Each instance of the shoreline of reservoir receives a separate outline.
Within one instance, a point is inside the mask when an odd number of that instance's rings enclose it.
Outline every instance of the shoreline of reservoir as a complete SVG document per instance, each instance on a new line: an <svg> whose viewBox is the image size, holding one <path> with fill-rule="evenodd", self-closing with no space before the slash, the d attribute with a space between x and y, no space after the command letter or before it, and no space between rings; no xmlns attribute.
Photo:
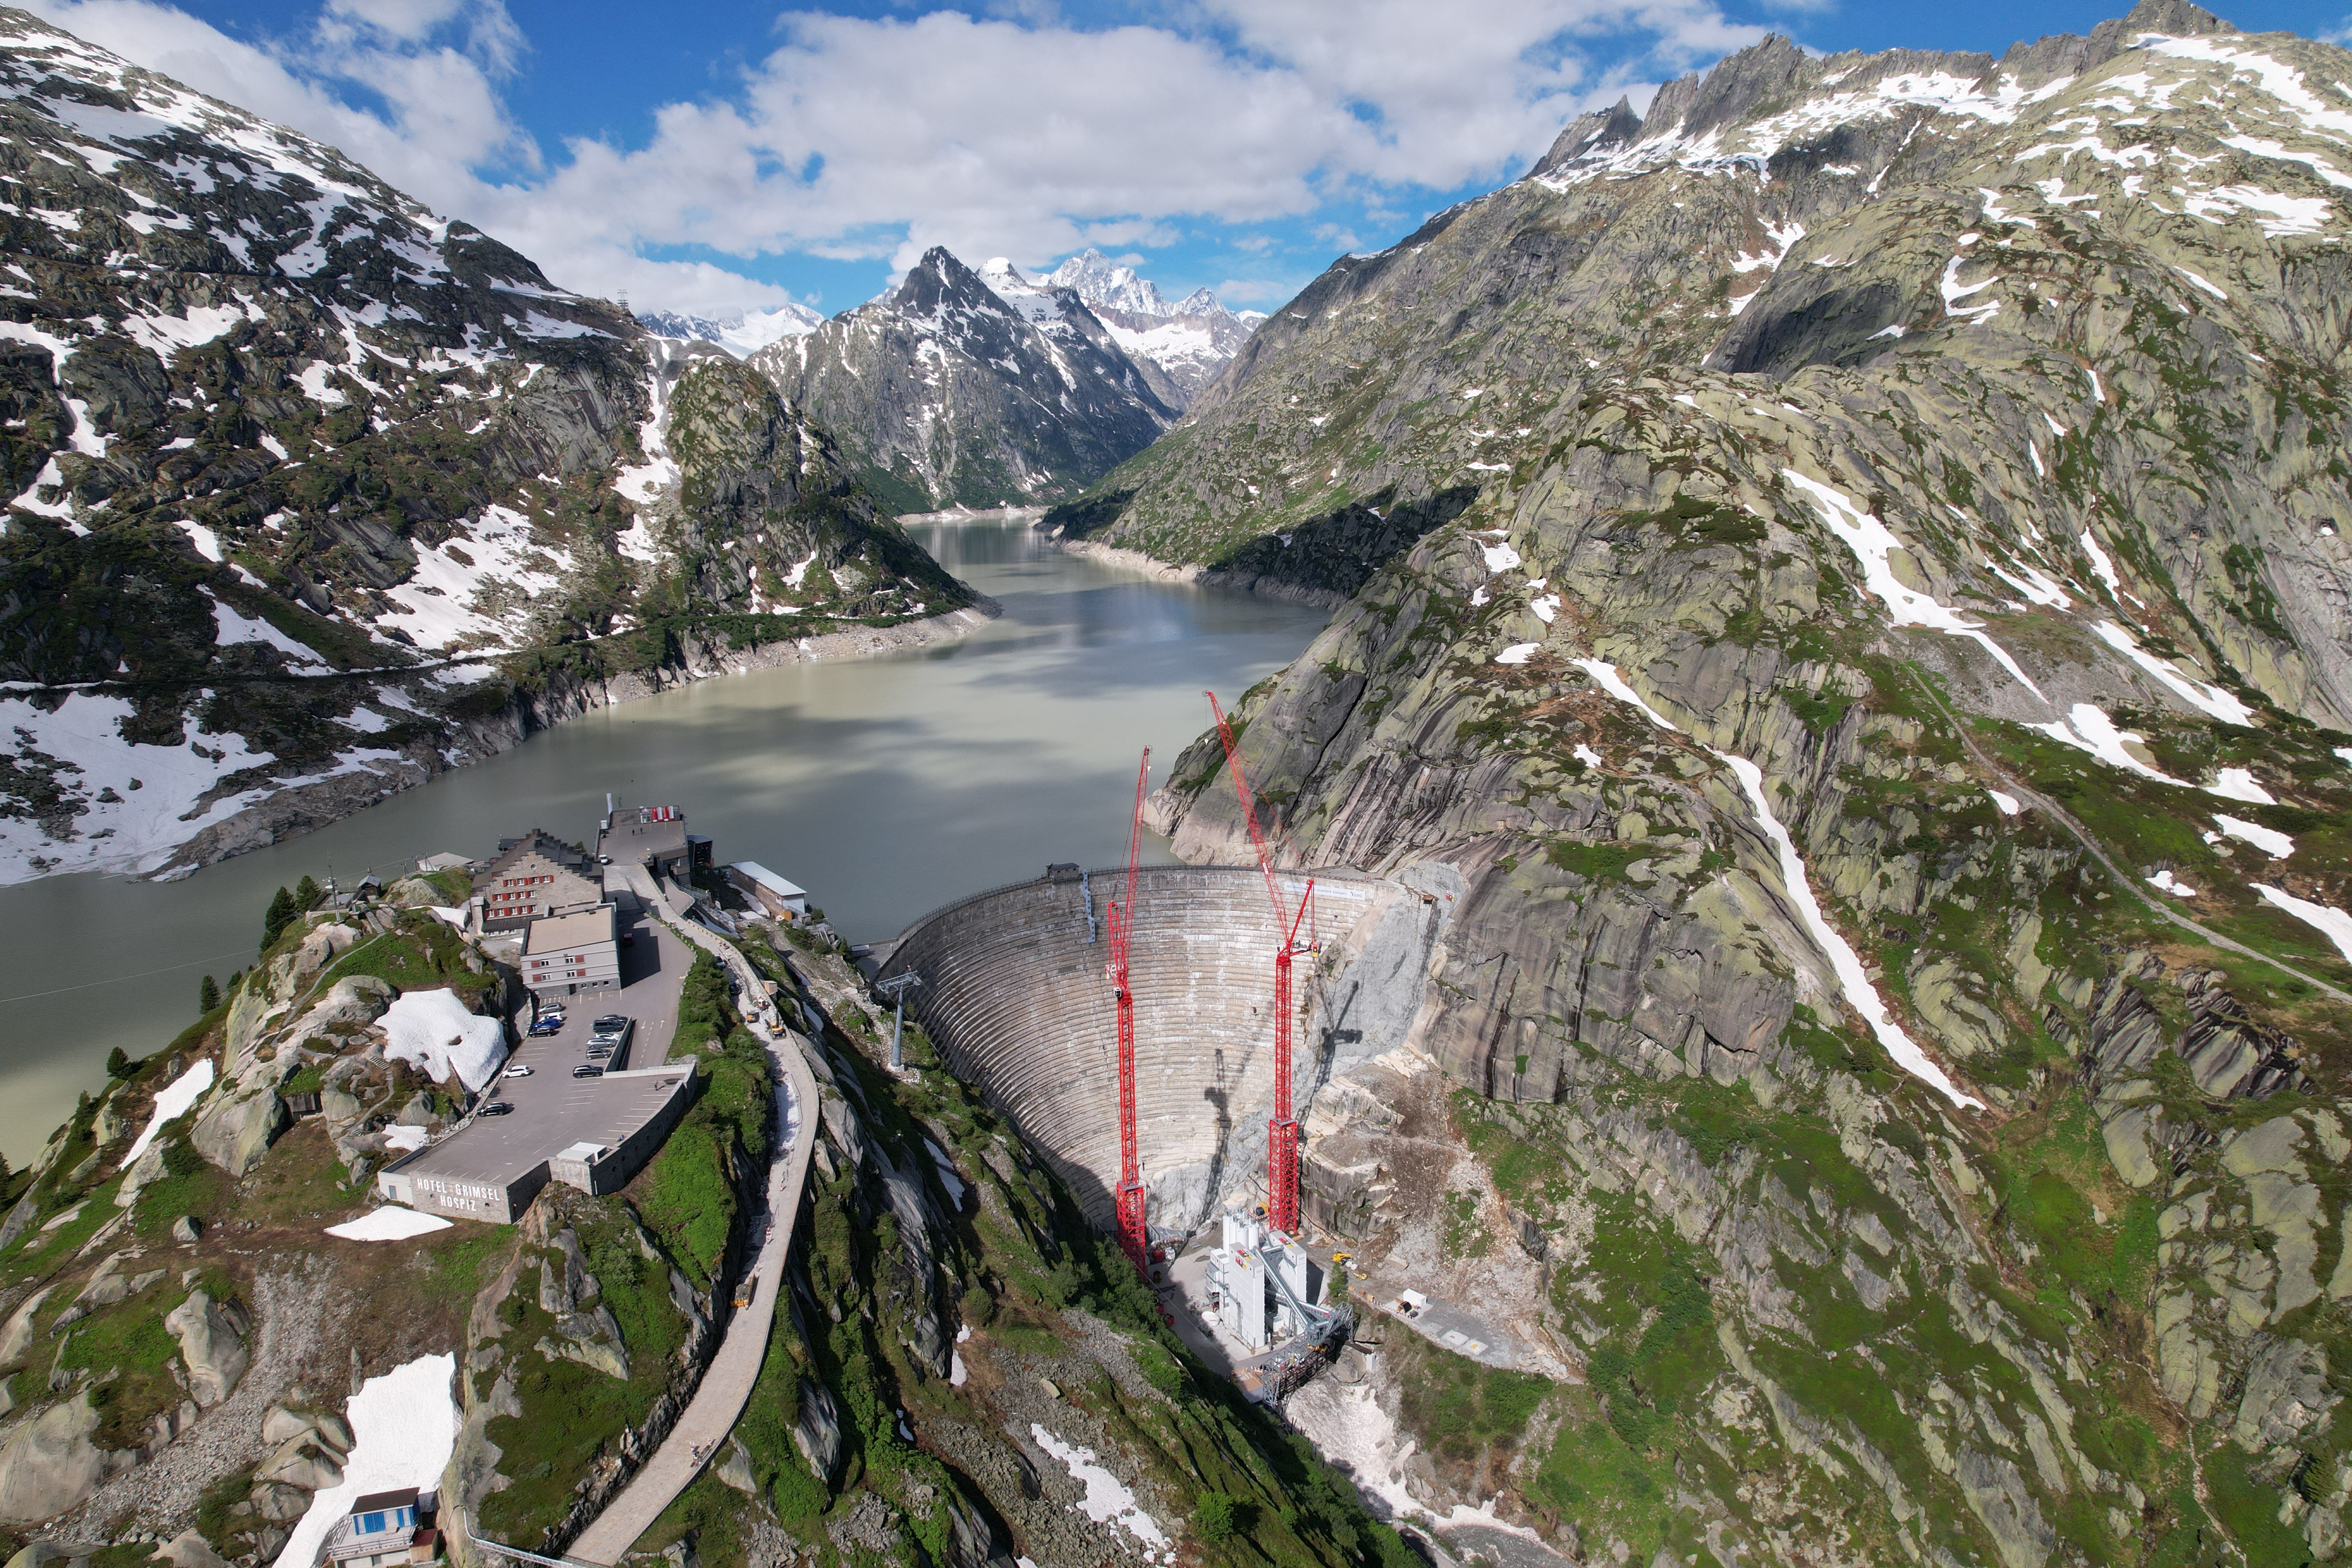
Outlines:
<svg viewBox="0 0 2352 1568"><path fill-rule="evenodd" d="M1209 724L1202 687L1238 692L1301 653L1328 618L1322 612L1251 594L1157 581L1056 550L1016 512L909 522L919 541L1002 611L950 638L736 671L731 663L614 702L581 702L551 728L280 842L257 847L173 883L81 871L0 887L0 913L18 933L7 996L13 1024L0 1065L12 1093L0 1103L0 1151L13 1160L37 1148L83 1089L99 1087L109 1049L151 1055L194 1019L198 979L250 964L270 893L307 874L349 884L372 869L388 880L434 852L487 855L500 838L540 826L572 839L592 831L608 790L629 803L678 805L723 860L755 859L810 889L836 928L855 940L893 935L953 889L1027 879L1055 859L1103 864L1123 858L1139 750L1171 758Z"/></svg>

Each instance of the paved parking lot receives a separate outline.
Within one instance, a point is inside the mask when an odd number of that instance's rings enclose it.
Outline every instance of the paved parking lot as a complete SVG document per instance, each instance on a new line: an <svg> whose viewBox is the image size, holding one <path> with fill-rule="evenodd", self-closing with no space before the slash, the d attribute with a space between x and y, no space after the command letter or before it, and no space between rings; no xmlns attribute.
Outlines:
<svg viewBox="0 0 2352 1568"><path fill-rule="evenodd" d="M673 1039L683 983L692 954L684 941L640 910L634 898L624 893L617 922L620 931L635 939L619 952L623 988L559 998L568 1012L562 1031L551 1037L521 1039L508 1063L528 1065L530 1076L498 1079L488 1098L513 1104L512 1113L477 1118L405 1167L404 1173L492 1182L504 1180L577 1142L617 1144L652 1115L667 1097L675 1079L573 1079L572 1069L591 1060L587 1053L593 1018L609 1013L636 1020L625 1066L633 1069L662 1067Z"/></svg>

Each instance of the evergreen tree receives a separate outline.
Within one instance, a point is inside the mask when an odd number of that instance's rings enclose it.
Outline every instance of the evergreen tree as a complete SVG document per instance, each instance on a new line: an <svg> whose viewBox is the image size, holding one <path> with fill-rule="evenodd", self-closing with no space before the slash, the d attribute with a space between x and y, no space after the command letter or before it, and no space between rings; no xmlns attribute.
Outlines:
<svg viewBox="0 0 2352 1568"><path fill-rule="evenodd" d="M323 896L323 890L312 877L306 872L299 880L294 890L294 897L298 912L309 910L317 907Z"/></svg>
<svg viewBox="0 0 2352 1568"><path fill-rule="evenodd" d="M105 1067L110 1079L127 1079L136 1066L121 1047L117 1046L110 1052Z"/></svg>
<svg viewBox="0 0 2352 1568"><path fill-rule="evenodd" d="M282 886L277 891L268 906L265 918L265 933L262 945L264 950L275 943L282 931L300 911L289 889Z"/></svg>
<svg viewBox="0 0 2352 1568"><path fill-rule="evenodd" d="M221 988L214 977L206 973L202 979L200 985L200 1013L208 1014L220 1006L222 996Z"/></svg>

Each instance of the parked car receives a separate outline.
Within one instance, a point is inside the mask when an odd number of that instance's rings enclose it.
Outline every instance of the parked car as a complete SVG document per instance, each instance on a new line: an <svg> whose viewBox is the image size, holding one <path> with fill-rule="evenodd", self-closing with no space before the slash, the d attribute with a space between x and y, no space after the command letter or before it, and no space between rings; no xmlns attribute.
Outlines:
<svg viewBox="0 0 2352 1568"><path fill-rule="evenodd" d="M610 1045L599 1044L591 1047L585 1054L591 1060L603 1060L609 1058L613 1054L614 1047Z"/></svg>
<svg viewBox="0 0 2352 1568"><path fill-rule="evenodd" d="M592 1030L594 1035L617 1034L632 1024L634 1020L624 1015L605 1015L593 1019Z"/></svg>
<svg viewBox="0 0 2352 1568"><path fill-rule="evenodd" d="M476 1114L481 1116L496 1116L512 1113L515 1108L513 1104L500 1100L491 1100L478 1106Z"/></svg>
<svg viewBox="0 0 2352 1568"><path fill-rule="evenodd" d="M530 1026L527 1032L528 1037L549 1037L560 1033L563 1026L563 1020L560 1017L551 1019L543 1018Z"/></svg>
<svg viewBox="0 0 2352 1568"><path fill-rule="evenodd" d="M612 1049L625 1046L633 1036L634 1019L620 1019L616 1027L606 1029L601 1022L592 1035L590 1047Z"/></svg>
<svg viewBox="0 0 2352 1568"><path fill-rule="evenodd" d="M604 1070L603 1067L592 1064L583 1064L573 1068L572 1076L576 1079L594 1078L603 1076Z"/></svg>
<svg viewBox="0 0 2352 1568"><path fill-rule="evenodd" d="M509 1079L518 1079L531 1076L533 1069L527 1064L515 1063L505 1067L503 1077Z"/></svg>

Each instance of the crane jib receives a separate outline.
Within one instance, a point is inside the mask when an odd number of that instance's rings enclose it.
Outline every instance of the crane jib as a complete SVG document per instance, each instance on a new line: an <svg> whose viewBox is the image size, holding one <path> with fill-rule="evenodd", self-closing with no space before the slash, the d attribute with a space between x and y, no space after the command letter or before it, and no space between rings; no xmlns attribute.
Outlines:
<svg viewBox="0 0 2352 1568"><path fill-rule="evenodd" d="M1297 1123L1292 1113L1292 956L1298 951L1315 951L1313 943L1299 944L1298 932L1311 905L1313 883L1310 879L1295 910L1286 904L1258 820L1232 727L1213 691L1207 693L1232 783L1268 895L1277 938L1275 963L1274 1113L1268 1123L1266 1219L1273 1229L1294 1236L1298 1229Z"/></svg>

